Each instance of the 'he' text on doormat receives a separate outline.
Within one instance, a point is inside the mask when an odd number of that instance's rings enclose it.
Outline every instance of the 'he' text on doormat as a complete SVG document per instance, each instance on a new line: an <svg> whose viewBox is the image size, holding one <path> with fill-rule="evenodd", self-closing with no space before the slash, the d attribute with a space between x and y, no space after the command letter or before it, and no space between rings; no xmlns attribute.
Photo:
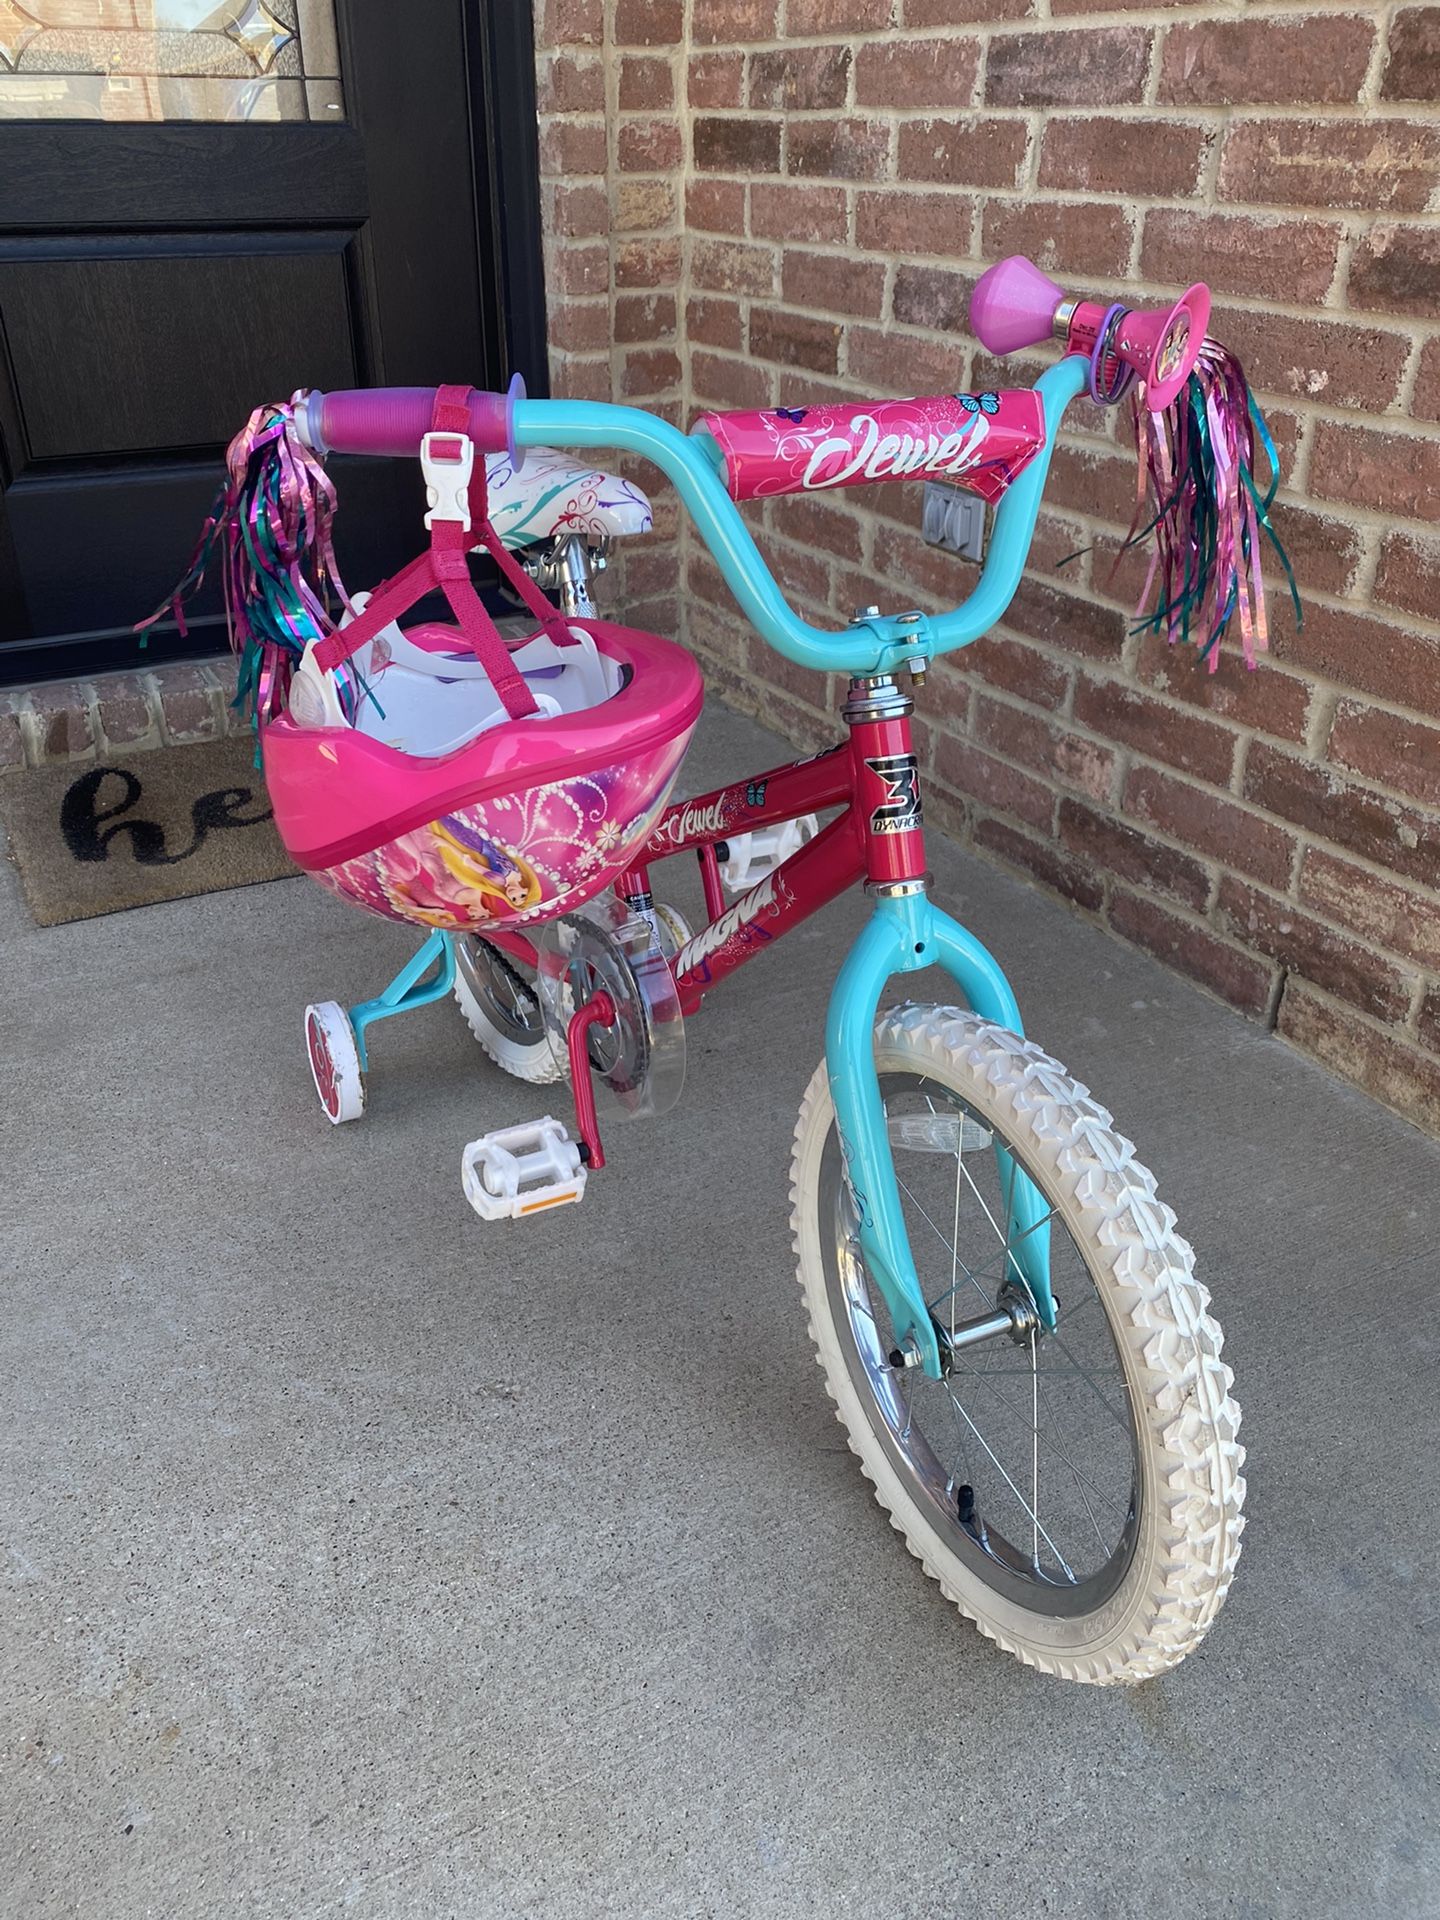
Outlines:
<svg viewBox="0 0 1440 1920"><path fill-rule="evenodd" d="M286 877L297 872L277 837L261 772L254 764L253 734L183 747L144 751L95 763L29 769L0 778L0 810L30 910L39 925L48 926L169 900Z"/></svg>

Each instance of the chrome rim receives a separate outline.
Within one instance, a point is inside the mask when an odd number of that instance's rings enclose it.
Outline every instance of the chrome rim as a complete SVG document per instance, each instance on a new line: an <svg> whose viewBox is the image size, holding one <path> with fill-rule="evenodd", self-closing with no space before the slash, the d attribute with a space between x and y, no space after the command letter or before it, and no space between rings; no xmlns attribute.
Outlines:
<svg viewBox="0 0 1440 1920"><path fill-rule="evenodd" d="M1007 1192L993 1147L1003 1146L1046 1194L1053 1291L1060 1305L1058 1328L1015 1341L1005 1335L955 1355L947 1379L891 1364L897 1345L883 1296L865 1266L834 1127L825 1145L819 1191L821 1245L832 1312L849 1370L877 1438L935 1533L983 1582L1026 1609L1053 1616L1092 1613L1118 1590L1132 1561L1138 1534L1141 1475L1132 1393L1093 1273L1019 1144L941 1082L916 1073L880 1079L906 1227L931 1315L943 1327L994 1309L1017 1272Z"/></svg>
<svg viewBox="0 0 1440 1920"><path fill-rule="evenodd" d="M464 935L455 940L457 966L465 985L489 1022L503 1038L525 1047L548 1045L543 1014L535 991L503 952L478 936Z"/></svg>

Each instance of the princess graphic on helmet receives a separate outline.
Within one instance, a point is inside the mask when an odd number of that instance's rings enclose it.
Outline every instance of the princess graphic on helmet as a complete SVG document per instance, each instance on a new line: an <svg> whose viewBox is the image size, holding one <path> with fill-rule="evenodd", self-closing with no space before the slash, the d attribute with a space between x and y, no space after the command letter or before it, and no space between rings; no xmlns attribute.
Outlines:
<svg viewBox="0 0 1440 1920"><path fill-rule="evenodd" d="M529 864L485 836L460 815L450 814L398 838L376 854L376 877L388 902L418 922L444 928L461 927L536 905L542 895L539 879Z"/></svg>
<svg viewBox="0 0 1440 1920"><path fill-rule="evenodd" d="M484 835L461 814L449 814L432 824L430 830L439 843L442 859L455 877L465 882L478 873L482 892L501 894L510 907L518 910L534 905L540 897L539 881L531 868L517 854L512 854Z"/></svg>

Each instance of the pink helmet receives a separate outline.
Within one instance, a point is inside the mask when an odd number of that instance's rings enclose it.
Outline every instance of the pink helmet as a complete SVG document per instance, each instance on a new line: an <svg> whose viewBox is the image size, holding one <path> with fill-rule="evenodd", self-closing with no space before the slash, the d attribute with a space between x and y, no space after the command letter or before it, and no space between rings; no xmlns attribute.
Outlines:
<svg viewBox="0 0 1440 1920"><path fill-rule="evenodd" d="M638 854L669 794L702 706L703 682L692 656L671 641L601 621L571 621L571 633L591 642L616 690L594 705L537 719L505 720L439 757L421 757L350 726L301 726L292 710L261 728L264 767L277 826L291 857L333 891L380 914L433 927L473 930L547 919L578 906L612 884ZM452 664L459 630L429 625L406 637ZM374 675L376 696L384 704L393 667Z"/></svg>
<svg viewBox="0 0 1440 1920"><path fill-rule="evenodd" d="M242 656L240 688L253 699L276 828L295 862L338 894L387 917L455 931L552 919L609 887L638 854L668 797L702 705L703 681L692 656L669 640L602 621L561 617L508 554L489 519L485 473L474 442L509 420L503 404L460 387L296 398L258 410L228 449L228 477L174 605L177 611L216 550L223 552L232 638ZM355 450L420 453L431 500L429 549L370 595L346 595L335 574L330 535L335 493L316 448L347 443ZM503 640L470 582L467 553L483 545L537 622L525 641ZM442 591L457 622L400 629L397 618L431 591ZM327 610L327 575L346 608L338 623Z"/></svg>

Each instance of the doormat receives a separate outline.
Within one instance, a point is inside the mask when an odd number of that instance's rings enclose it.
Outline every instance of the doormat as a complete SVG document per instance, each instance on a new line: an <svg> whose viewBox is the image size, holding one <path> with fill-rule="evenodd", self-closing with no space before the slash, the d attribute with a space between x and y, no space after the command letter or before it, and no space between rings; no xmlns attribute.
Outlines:
<svg viewBox="0 0 1440 1920"><path fill-rule="evenodd" d="M254 763L255 738L248 734L191 746L147 750L94 763L30 769L0 777L0 811L30 910L38 925L47 926L289 876L297 873L275 831L263 777Z"/></svg>

